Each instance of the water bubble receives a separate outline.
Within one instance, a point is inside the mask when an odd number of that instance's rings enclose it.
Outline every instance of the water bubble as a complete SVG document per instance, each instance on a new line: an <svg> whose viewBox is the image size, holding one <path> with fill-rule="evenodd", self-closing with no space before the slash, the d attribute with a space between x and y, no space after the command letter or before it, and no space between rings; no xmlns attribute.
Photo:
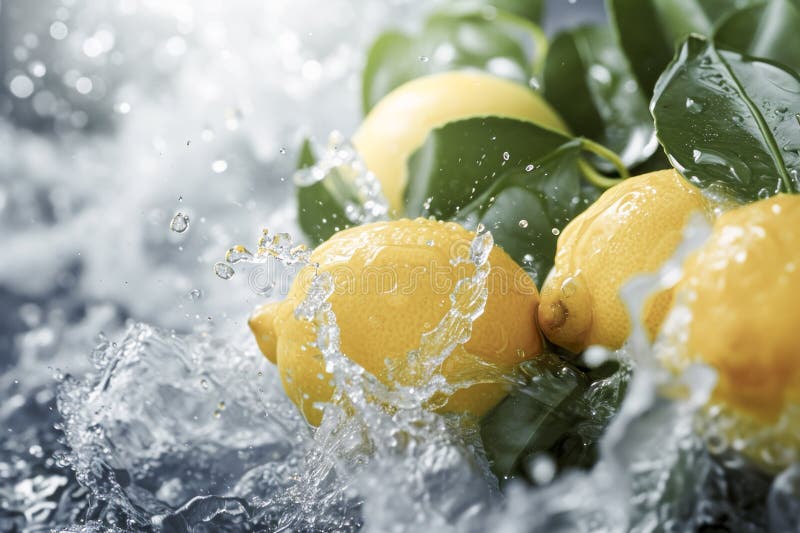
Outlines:
<svg viewBox="0 0 800 533"><path fill-rule="evenodd" d="M541 84L539 80L535 77L531 77L528 82L529 86L533 89L535 90L539 90L541 88Z"/></svg>
<svg viewBox="0 0 800 533"><path fill-rule="evenodd" d="M212 162L211 168L214 173L222 173L226 171L228 167L228 162L223 159L219 159Z"/></svg>
<svg viewBox="0 0 800 533"><path fill-rule="evenodd" d="M218 262L214 264L214 272L218 277L222 279L227 280L232 278L234 274L234 270L229 264L222 262Z"/></svg>
<svg viewBox="0 0 800 533"><path fill-rule="evenodd" d="M174 232L178 233L182 233L186 231L189 227L190 220L189 216L181 212L177 212L173 217L170 223L170 229Z"/></svg>
<svg viewBox="0 0 800 533"><path fill-rule="evenodd" d="M529 164L525 167L525 171L527 172L531 172L535 168L533 164Z"/></svg>
<svg viewBox="0 0 800 533"><path fill-rule="evenodd" d="M419 61L425 63L429 61L430 60L428 56L420 55L418 58Z"/></svg>
<svg viewBox="0 0 800 533"><path fill-rule="evenodd" d="M53 39L58 40L62 40L67 37L69 32L67 27L64 23L60 21L56 21L51 24L49 30L50 35Z"/></svg>
<svg viewBox="0 0 800 533"><path fill-rule="evenodd" d="M40 61L34 61L29 64L28 70L32 76L40 78L46 75L47 69L44 63Z"/></svg>
<svg viewBox="0 0 800 533"><path fill-rule="evenodd" d="M757 194L758 198L762 200L770 197L771 193L769 189L765 187L759 190Z"/></svg>
<svg viewBox="0 0 800 533"><path fill-rule="evenodd" d="M87 95L92 91L93 87L93 83L91 79L84 76L82 76L77 79L75 83L75 87L76 91L83 95Z"/></svg>
<svg viewBox="0 0 800 533"><path fill-rule="evenodd" d="M560 230L557 228L555 227L551 229L551 231L552 235L557 236L560 234Z"/></svg>
<svg viewBox="0 0 800 533"><path fill-rule="evenodd" d="M279 153L282 155L285 155L287 153L286 149L282 147L282 148L279 149Z"/></svg>
<svg viewBox="0 0 800 533"><path fill-rule="evenodd" d="M15 96L22 99L27 98L34 92L34 85L31 79L25 75L21 74L14 77L9 84L9 91Z"/></svg>
<svg viewBox="0 0 800 533"><path fill-rule="evenodd" d="M131 109L131 105L127 102L122 101L124 102L120 102L115 105L115 110L119 113L124 115L129 113Z"/></svg>
<svg viewBox="0 0 800 533"><path fill-rule="evenodd" d="M532 254L528 253L523 256L523 261L526 263L531 263L534 261L534 257Z"/></svg>
<svg viewBox="0 0 800 533"><path fill-rule="evenodd" d="M510 157L510 156L509 152L506 151L502 154L504 162L505 161L508 161Z"/></svg>
<svg viewBox="0 0 800 533"><path fill-rule="evenodd" d="M527 220L525 219L520 219L518 223L519 227L524 229L528 227L529 224Z"/></svg>

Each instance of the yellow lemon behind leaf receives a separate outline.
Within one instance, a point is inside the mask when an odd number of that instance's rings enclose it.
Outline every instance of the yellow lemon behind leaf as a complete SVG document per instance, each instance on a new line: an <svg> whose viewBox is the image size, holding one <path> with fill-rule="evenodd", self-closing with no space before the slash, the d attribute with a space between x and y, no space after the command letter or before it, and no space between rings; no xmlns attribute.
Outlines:
<svg viewBox="0 0 800 533"><path fill-rule="evenodd" d="M406 161L423 143L430 131L449 122L478 116L497 116L530 121L555 130L566 132L567 128L554 110L535 92L517 83L476 71L457 71L430 75L407 82L386 95L369 113L352 139L368 169L375 174L392 211L396 214L403 214L403 196L407 180Z"/></svg>

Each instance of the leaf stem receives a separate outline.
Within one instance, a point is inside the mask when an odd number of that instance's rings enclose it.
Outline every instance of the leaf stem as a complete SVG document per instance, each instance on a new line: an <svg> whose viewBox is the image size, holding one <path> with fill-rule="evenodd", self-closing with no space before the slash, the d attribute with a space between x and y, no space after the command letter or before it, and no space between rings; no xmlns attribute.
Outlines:
<svg viewBox="0 0 800 533"><path fill-rule="evenodd" d="M603 189L607 189L617 184L630 176L628 169L617 154L611 150L595 142L585 138L580 138L581 149L595 154L609 161L617 169L619 176L615 178L611 178L603 175L593 168L589 163L584 160L579 160L579 166L584 176L589 182L598 187Z"/></svg>

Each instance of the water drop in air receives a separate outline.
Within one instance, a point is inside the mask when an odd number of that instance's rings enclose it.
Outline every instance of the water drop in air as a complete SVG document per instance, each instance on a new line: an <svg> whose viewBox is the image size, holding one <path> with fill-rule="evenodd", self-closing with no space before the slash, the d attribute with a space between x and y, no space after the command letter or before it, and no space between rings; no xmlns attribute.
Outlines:
<svg viewBox="0 0 800 533"><path fill-rule="evenodd" d="M189 223L190 221L189 216L181 212L177 212L171 220L170 225L170 230L177 233L182 233L186 231L189 227Z"/></svg>
<svg viewBox="0 0 800 533"><path fill-rule="evenodd" d="M217 262L214 266L214 271L217 276L222 279L227 280L232 278L234 274L234 270L231 266L226 263L222 262Z"/></svg>

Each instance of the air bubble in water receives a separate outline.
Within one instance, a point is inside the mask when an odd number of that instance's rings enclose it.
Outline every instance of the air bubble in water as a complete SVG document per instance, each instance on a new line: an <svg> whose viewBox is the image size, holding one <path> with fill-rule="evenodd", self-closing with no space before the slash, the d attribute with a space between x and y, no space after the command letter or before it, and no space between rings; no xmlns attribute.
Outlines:
<svg viewBox="0 0 800 533"><path fill-rule="evenodd" d="M189 224L190 220L189 216L181 212L177 212L171 220L170 225L170 230L177 233L183 233L189 228Z"/></svg>
<svg viewBox="0 0 800 533"><path fill-rule="evenodd" d="M525 219L520 219L518 223L519 227L524 229L528 227L529 224L527 220Z"/></svg>
<svg viewBox="0 0 800 533"><path fill-rule="evenodd" d="M552 228L551 232L554 236L558 236L560 234L560 230L558 228L554 227L555 228Z"/></svg>
<svg viewBox="0 0 800 533"><path fill-rule="evenodd" d="M231 279L235 273L233 268L229 264L222 262L217 262L214 266L214 273L220 278L226 280Z"/></svg>
<svg viewBox="0 0 800 533"><path fill-rule="evenodd" d="M504 161L508 161L510 159L510 155L509 152L505 151L502 156Z"/></svg>

